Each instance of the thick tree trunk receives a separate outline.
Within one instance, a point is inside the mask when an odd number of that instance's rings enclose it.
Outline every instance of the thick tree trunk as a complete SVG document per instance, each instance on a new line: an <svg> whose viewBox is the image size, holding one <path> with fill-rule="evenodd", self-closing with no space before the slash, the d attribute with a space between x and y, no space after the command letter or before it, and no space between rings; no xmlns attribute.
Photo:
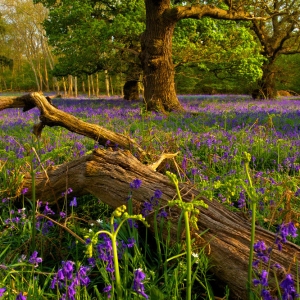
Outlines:
<svg viewBox="0 0 300 300"><path fill-rule="evenodd" d="M147 13L146 20L146 29L141 38L141 52L140 56L142 67L144 74L143 83L144 81L144 95L147 107L148 110L152 110L164 112L173 111L182 111L183 109L176 95L174 79L175 70L172 60L172 37L176 22L173 22L169 19L166 20L163 15L164 10L169 8L169 1L159 0L160 1L145 0Z"/></svg>
<svg viewBox="0 0 300 300"><path fill-rule="evenodd" d="M269 60L269 61L264 64L262 68L263 73L262 78L258 81L258 85L259 87L257 90L253 91L252 95L254 99L275 99L277 96L277 92L275 84L275 78L274 61Z"/></svg>
<svg viewBox="0 0 300 300"><path fill-rule="evenodd" d="M138 100L140 99L139 94L139 82L136 80L130 80L125 82L123 89L124 99L127 100Z"/></svg>
<svg viewBox="0 0 300 300"><path fill-rule="evenodd" d="M71 162L58 166L52 167L36 175L36 198L44 202L55 203L62 198L62 194L66 189L66 182L73 191L70 196L91 193L114 208L126 203L128 195L130 182L137 178L142 180L142 185L137 191L133 191L133 201L135 213L140 213L144 202L150 199L158 188L162 193L160 206L167 206L168 201L176 197L176 190L167 177L155 171L152 165L147 166L142 163L127 150L109 151L103 149L94 151L91 155L84 156ZM198 217L198 223L199 231L194 232L194 238L206 247L212 266L212 270L220 281L227 284L230 290L231 299L247 299L247 275L250 239L250 223L240 215L229 211L217 201L209 201L203 197L202 198L208 205L208 209L201 209L201 213ZM60 125L72 131L94 138L98 137L103 143L106 139L121 142L128 148L135 146L138 152L142 150L130 139L106 130L98 126L83 122L74 117L55 108L40 93L34 93L29 96L17 97L0 97L0 110L15 107L24 107L25 111L36 105L41 112L39 130L34 132L41 133L41 128L46 125L51 126ZM276 274L279 281L286 272L292 273L296 277L296 264L300 259L300 247L288 242L284 246L282 251L273 250L270 265L278 263L283 267ZM168 217L171 221L171 237L175 243L178 229L177 224L180 212L176 208L168 209ZM259 227L256 230L256 240L263 240L269 247L274 246L276 235ZM184 201L189 201L199 195L199 191L187 184L181 184L180 189ZM29 189L27 196L31 196L31 175L25 174L22 186ZM276 288L274 280L269 286ZM199 237L205 230L205 233Z"/></svg>

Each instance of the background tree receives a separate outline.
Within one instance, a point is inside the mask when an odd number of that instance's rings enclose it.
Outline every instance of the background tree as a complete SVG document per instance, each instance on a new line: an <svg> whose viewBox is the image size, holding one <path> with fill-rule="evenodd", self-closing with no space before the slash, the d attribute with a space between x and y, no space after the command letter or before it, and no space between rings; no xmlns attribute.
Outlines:
<svg viewBox="0 0 300 300"><path fill-rule="evenodd" d="M219 2L218 6L205 4L205 5L187 3L186 5L175 5L169 0L161 0L157 1L151 0L145 0L146 24L145 30L141 36L141 51L139 56L143 73L143 79L145 91L144 95L147 106L147 109L165 112L175 110L182 110L182 107L177 98L175 89L174 78L175 71L172 59L172 40L175 27L180 20L191 18L196 19L200 19L205 16L220 19L237 20L252 19L250 13L243 10L244 6L244 2L238 1L228 3L223 1ZM113 23L120 16L121 8L126 6L135 5L130 1L122 3L109 1L90 1L86 0L81 2L87 5L85 9L90 13L92 17L98 20L107 19ZM57 2L52 0L39 0L50 7L50 11L70 2L70 0L66 0ZM133 9L133 16L141 18L139 9L136 13ZM73 6L69 4L69 10ZM107 55L110 52L103 52ZM121 30L120 26L117 30ZM113 33L110 34L114 37Z"/></svg>
<svg viewBox="0 0 300 300"><path fill-rule="evenodd" d="M55 55L58 56L58 61L52 73L58 76L66 76L70 74L75 76L90 75L100 71L106 70L109 74L119 78L120 83L130 80L138 81L141 73L140 63L138 57L139 47L139 36L144 28L144 9L141 1L120 3L113 5L109 3L101 5L98 2L86 0L80 1L70 1L66 0L55 6L49 6L49 17L44 23L47 34Z"/></svg>
<svg viewBox="0 0 300 300"><path fill-rule="evenodd" d="M179 22L175 28L173 42L173 60L176 71L175 75L176 89L178 93L196 93L200 94L223 93L241 93L250 92L254 82L261 78L262 73L261 68L263 61L263 57L259 52L259 46L255 40L247 23L223 20L217 20L205 17L199 20L191 19L185 19Z"/></svg>
<svg viewBox="0 0 300 300"><path fill-rule="evenodd" d="M266 21L256 20L252 20L252 28L261 44L262 48L261 54L266 58L263 67L263 76L258 82L259 93L254 93L254 97L267 98L274 98L277 96L276 85L276 77L278 74L278 70L276 67L276 60L282 55L287 55L300 53L300 30L299 26L300 8L300 1L292 0L287 1L277 0L264 2L258 6L254 7L257 15L270 18ZM280 15L275 13L281 11Z"/></svg>
<svg viewBox="0 0 300 300"><path fill-rule="evenodd" d="M47 10L40 4L34 5L32 0L0 0L1 10L6 27L5 47L8 52L7 56L14 61L11 76L14 80L15 87L22 85L20 82L24 82L23 86L30 87L39 90L49 90L49 86L48 71L53 63L51 55L47 45L47 41L45 37L45 33L42 24L47 15ZM25 84L29 77L30 81L33 76L35 85L35 87L32 81ZM30 67L31 69L31 74L28 74Z"/></svg>

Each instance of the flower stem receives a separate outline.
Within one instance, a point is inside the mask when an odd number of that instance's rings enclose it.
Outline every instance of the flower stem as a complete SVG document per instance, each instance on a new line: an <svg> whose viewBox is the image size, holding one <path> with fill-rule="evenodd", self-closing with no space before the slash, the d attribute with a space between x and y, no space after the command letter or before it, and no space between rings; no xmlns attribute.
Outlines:
<svg viewBox="0 0 300 300"><path fill-rule="evenodd" d="M186 298L187 300L191 300L191 287L192 289L191 280L192 264L191 259L191 255L192 251L191 246L190 227L189 222L189 213L188 211L184 211L184 217L186 233L186 247L187 273L187 285Z"/></svg>

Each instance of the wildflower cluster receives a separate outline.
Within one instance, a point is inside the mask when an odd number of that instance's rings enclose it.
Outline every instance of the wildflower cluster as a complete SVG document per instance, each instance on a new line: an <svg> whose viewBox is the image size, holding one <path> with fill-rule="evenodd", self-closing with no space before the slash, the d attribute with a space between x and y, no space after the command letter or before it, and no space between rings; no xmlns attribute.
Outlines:
<svg viewBox="0 0 300 300"><path fill-rule="evenodd" d="M162 195L162 192L159 190L155 190L154 194L150 199L149 201L146 201L143 203L142 214L145 218L146 217L152 212L156 209L157 209L159 205L159 200L157 199L160 199ZM161 217L166 217L167 215L167 214L164 210L157 215Z"/></svg>
<svg viewBox="0 0 300 300"><path fill-rule="evenodd" d="M75 263L72 261L62 261L62 268L58 270L53 279L50 286L51 289L55 289L56 286L59 290L60 289L64 288L67 292L63 294L61 299L75 300L76 288L78 286L88 286L90 280L87 274L90 268L85 266L80 266L79 270L76 273L74 267Z"/></svg>
<svg viewBox="0 0 300 300"><path fill-rule="evenodd" d="M47 220L44 221L44 217L42 216L38 216L37 219L36 225L36 229L41 230L42 234L45 235L48 233L49 233L50 228L54 227L54 225L52 221L47 219ZM46 202L43 209L42 214L47 216L48 215L54 215L55 213L49 206L48 202ZM38 201L37 205L40 210L43 206L42 202L40 201Z"/></svg>
<svg viewBox="0 0 300 300"><path fill-rule="evenodd" d="M141 270L143 269L138 269L134 271L134 275L133 290L135 291L146 299L150 298L149 297L145 292L145 288L143 282L141 281L144 281L146 277L145 273Z"/></svg>
<svg viewBox="0 0 300 300"><path fill-rule="evenodd" d="M260 295L263 300L272 300L278 298L273 298L268 288L268 278L269 274L267 270L263 269L260 273L257 269L260 263L265 265L270 261L270 257L272 252L272 248L265 245L264 241L258 241L253 247L256 254L256 259L252 264L254 268L256 268L257 278L253 279L254 286L261 286L261 291ZM284 223L279 226L277 236L275 243L278 247L278 251L282 251L282 243L286 243L288 235L294 238L297 237L297 229L292 222L286 224ZM282 300L289 300L298 299L299 296L296 291L293 278L291 274L287 274L285 279L280 283L280 287L283 291ZM276 263L270 267L280 268L282 267Z"/></svg>
<svg viewBox="0 0 300 300"><path fill-rule="evenodd" d="M40 257L38 257L38 252L36 251L34 251L28 261L29 263L34 265L35 268L38 267L39 263L43 262L42 261L42 258Z"/></svg>
<svg viewBox="0 0 300 300"><path fill-rule="evenodd" d="M282 243L286 243L287 241L287 237L289 236L293 238L295 238L299 235L297 233L297 229L292 221L289 223L284 224L286 223L281 224L278 228L278 232L277 237L275 242L278 247L278 251L279 249L281 252L282 247Z"/></svg>
<svg viewBox="0 0 300 300"><path fill-rule="evenodd" d="M18 227L20 225L24 226L24 224L28 222L27 217L25 212L25 208L21 208L16 211L12 209L9 213L10 213L10 217L5 220L4 221L5 225L9 226L10 229L14 229Z"/></svg>

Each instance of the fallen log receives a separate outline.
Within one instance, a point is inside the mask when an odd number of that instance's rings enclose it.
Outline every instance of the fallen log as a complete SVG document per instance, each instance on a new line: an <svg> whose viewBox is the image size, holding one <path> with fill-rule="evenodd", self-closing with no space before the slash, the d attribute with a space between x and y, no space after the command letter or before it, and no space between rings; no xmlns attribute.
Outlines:
<svg viewBox="0 0 300 300"><path fill-rule="evenodd" d="M133 204L136 213L140 213L144 201L149 200L157 188L163 192L160 205L164 206L176 195L176 191L167 176L157 172L143 164L128 151L110 151L97 149L91 154L53 168L36 176L36 195L37 199L54 203L60 199L67 186L73 189L72 195L80 195L91 193L107 204L115 208L126 203L128 195L130 182L137 178L143 181L141 187L133 193ZM250 226L249 221L243 218L239 214L231 212L217 201L210 201L205 198L201 197L208 205L207 209L202 208L198 220L199 234L204 231L209 230L202 236L204 244L209 244L209 256L211 260L213 272L219 280L229 286L231 299L247 299L246 293L250 238ZM283 268L277 279L282 278L282 274L288 271L296 276L296 269L295 258L300 259L300 247L292 243L287 242L281 251L273 250L270 264L279 263ZM263 240L269 246L274 245L276 235L262 228L256 227L256 241ZM199 195L199 191L187 184L181 184L180 186L184 201L188 201ZM176 240L179 211L171 209L169 216L172 222L171 234ZM31 177L26 176L23 183L29 190L30 197Z"/></svg>
<svg viewBox="0 0 300 300"><path fill-rule="evenodd" d="M61 165L50 168L41 173L36 175L36 198L44 202L54 203L62 199L62 193L66 191L66 186L72 188L74 196L83 195L89 193L94 195L102 201L115 208L126 203L130 182L137 178L142 180L142 186L133 193L133 201L135 212L139 213L144 202L150 199L156 189L162 190L161 206L167 205L167 201L174 198L176 194L175 188L166 176L155 171L153 165L149 166L145 165L127 150L110 151L102 149L98 149L91 154ZM201 237L204 243L209 245L209 255L212 265L212 269L217 278L229 286L231 298L236 299L247 299L247 277L250 237L250 222L239 215L228 210L217 201L210 201L203 197L202 198L208 205L208 209L202 209L198 219L199 234L206 231ZM0 110L13 107L22 107L26 109L36 105L41 113L40 118L41 122L35 130L36 135L40 135L44 126L62 126L69 130L92 138L102 143L110 140L120 145L125 149L134 149L142 159L146 154L135 142L127 137L113 133L99 126L87 123L59 110L50 104L42 94L34 93L29 95L3 101L0 97ZM279 263L283 268L277 278L287 271L296 275L295 261L300 259L300 247L288 242L284 246L282 251L272 250L271 264ZM267 245L273 246L276 235L257 226L256 233L256 240L263 240ZM180 184L181 191L184 201L189 201L199 195L199 191L187 184ZM178 210L172 208L169 212L169 217L172 223L171 232L172 236L177 237ZM28 188L28 197L31 193L31 176L26 174L23 181L23 186Z"/></svg>
<svg viewBox="0 0 300 300"><path fill-rule="evenodd" d="M110 131L105 128L98 125L85 122L73 116L58 109L53 105L40 93L37 92L19 97L0 97L0 111L9 108L23 108L23 111L27 111L35 107L37 107L40 111L40 123L35 125L33 131L38 138L40 136L44 127L47 126L51 127L56 126L60 126L78 134L86 136L96 141L101 145L105 145L107 141L111 141L110 145L117 145L122 148L134 150L140 158L144 158L146 155L145 151L133 140L127 136Z"/></svg>

